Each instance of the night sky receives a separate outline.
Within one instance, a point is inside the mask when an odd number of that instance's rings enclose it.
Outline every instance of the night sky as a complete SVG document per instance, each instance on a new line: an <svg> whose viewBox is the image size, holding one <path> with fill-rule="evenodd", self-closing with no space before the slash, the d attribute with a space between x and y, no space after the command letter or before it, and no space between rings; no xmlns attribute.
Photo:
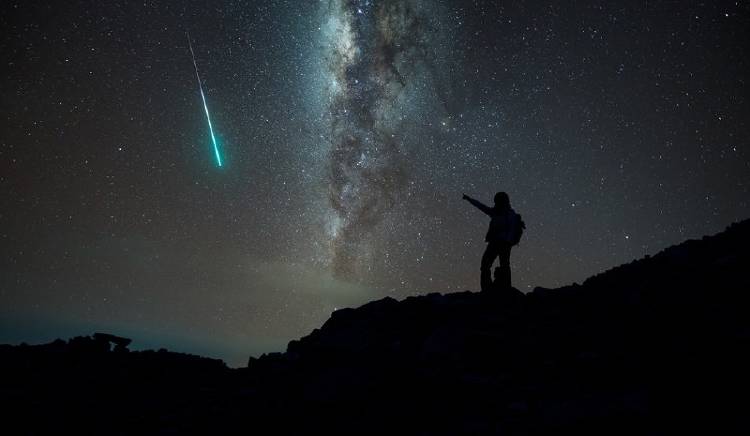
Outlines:
<svg viewBox="0 0 750 436"><path fill-rule="evenodd" d="M36 342L102 331L133 337L136 347L161 347L222 358L232 365L243 365L248 355L283 350L287 342L321 325L335 308L358 305L373 299L479 288L479 266L488 219L460 198L464 192L491 205L493 193L506 190L528 228L511 257L514 285L523 291L565 285L684 240L720 231L731 222L750 217L749 78L750 5L744 1L627 1L363 0L257 1L113 2L3 2L0 6L0 74L0 343ZM188 43L188 30L223 164L217 165Z"/></svg>

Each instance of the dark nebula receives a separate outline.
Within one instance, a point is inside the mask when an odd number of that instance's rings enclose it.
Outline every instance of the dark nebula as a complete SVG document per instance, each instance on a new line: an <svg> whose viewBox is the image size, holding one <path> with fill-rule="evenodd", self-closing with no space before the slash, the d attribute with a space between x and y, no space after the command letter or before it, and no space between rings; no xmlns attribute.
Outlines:
<svg viewBox="0 0 750 436"><path fill-rule="evenodd" d="M408 177L407 165L400 150L403 146L400 132L401 122L397 117L399 95L414 77L414 70L424 66L427 46L426 34L420 9L414 2L392 0L379 2L363 1L333 0L329 2L328 14L339 26L333 30L334 39L330 45L327 58L333 84L330 89L330 111L332 147L330 151L329 200L339 219L334 230L332 266L336 275L355 280L358 272L357 266L363 244L370 237L373 227L383 220L386 212L393 207L404 188Z"/></svg>

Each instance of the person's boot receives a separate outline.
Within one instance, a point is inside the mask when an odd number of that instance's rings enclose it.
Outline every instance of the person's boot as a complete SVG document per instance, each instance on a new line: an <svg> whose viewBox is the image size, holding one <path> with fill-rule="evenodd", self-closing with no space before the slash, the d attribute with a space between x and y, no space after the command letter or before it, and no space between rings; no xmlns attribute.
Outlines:
<svg viewBox="0 0 750 436"><path fill-rule="evenodd" d="M512 287L511 274L510 266L509 265L504 268L503 280L502 285L503 286L505 290L510 291Z"/></svg>
<svg viewBox="0 0 750 436"><path fill-rule="evenodd" d="M482 292L488 292L492 291L493 285L492 278L490 274L490 269L481 269L480 276L480 284Z"/></svg>
<svg viewBox="0 0 750 436"><path fill-rule="evenodd" d="M495 268L494 275L494 288L500 292L504 292L510 290L511 286L510 269L508 267L499 266Z"/></svg>
<svg viewBox="0 0 750 436"><path fill-rule="evenodd" d="M493 282L492 286L493 290L496 294L500 294L503 290L502 283L502 279L501 275L502 275L501 269L498 265L498 267L495 267L493 277Z"/></svg>

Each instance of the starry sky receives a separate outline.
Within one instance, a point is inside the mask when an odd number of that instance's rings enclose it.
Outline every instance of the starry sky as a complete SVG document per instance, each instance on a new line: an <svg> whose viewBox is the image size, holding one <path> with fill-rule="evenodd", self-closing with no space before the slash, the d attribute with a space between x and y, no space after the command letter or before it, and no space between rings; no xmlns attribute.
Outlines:
<svg viewBox="0 0 750 436"><path fill-rule="evenodd" d="M493 193L506 190L528 228L511 257L514 285L523 291L565 285L687 239L718 232L733 221L750 217L749 75L750 7L746 1L600 1L390 0L115 2L33 0L0 4L0 96L0 343L36 342L102 331L133 337L135 348L163 347L225 359L231 365L242 365L249 355L283 350L286 343L321 325L335 309L379 298L477 289L487 218L460 198L464 192L491 205ZM217 167L186 34L190 36L224 166Z"/></svg>

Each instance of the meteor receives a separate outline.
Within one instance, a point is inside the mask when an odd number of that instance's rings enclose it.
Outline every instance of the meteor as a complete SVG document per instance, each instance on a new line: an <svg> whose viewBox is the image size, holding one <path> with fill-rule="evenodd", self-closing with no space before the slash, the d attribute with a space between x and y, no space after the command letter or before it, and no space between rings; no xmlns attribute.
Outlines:
<svg viewBox="0 0 750 436"><path fill-rule="evenodd" d="M218 166L221 167L222 165L222 161L212 126L210 116L201 82L195 57L190 38L188 33L186 33L193 62L201 96L206 115L212 141L214 151Z"/></svg>

